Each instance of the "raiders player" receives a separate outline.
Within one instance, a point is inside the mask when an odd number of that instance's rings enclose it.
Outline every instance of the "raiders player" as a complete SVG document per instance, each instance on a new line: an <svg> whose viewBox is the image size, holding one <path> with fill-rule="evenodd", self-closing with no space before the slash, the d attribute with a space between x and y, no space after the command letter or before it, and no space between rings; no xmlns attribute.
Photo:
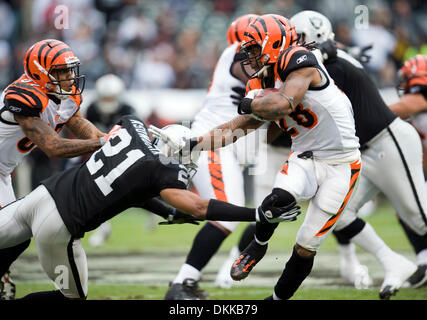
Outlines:
<svg viewBox="0 0 427 320"><path fill-rule="evenodd" d="M12 246L34 237L37 247L40 261L47 275L54 281L57 276L55 272L57 266L61 265L67 268L68 273L67 286L59 286L60 290L29 294L23 299L85 299L87 295L87 285L88 274L86 257L80 241L85 233L96 228L102 223L130 207L137 206L156 211L153 207L159 206L150 199L160 195L162 199L182 212L192 215L198 219L241 221L261 221L271 223L295 219L300 212L297 206L278 206L272 204L272 211L266 217L263 211L241 207L213 199L204 200L194 193L186 190L189 178L189 174L185 166L162 155L151 141L144 123L134 116L126 116L110 131L107 143L80 166L69 169L44 180L41 185L27 196L8 205L0 210L0 248Z"/></svg>
<svg viewBox="0 0 427 320"><path fill-rule="evenodd" d="M423 166L425 171L427 167L427 96L427 56L423 55L417 55L405 61L398 73L399 79L399 93L404 92L399 101L390 105L390 109L400 117L409 121L418 131L422 138L423 146ZM399 220L407 235L409 240L412 245L417 256L417 271L413 274L403 286L406 287L418 288L427 282L427 235L421 236L417 234L400 219Z"/></svg>
<svg viewBox="0 0 427 320"><path fill-rule="evenodd" d="M251 88L277 87L276 92L264 93L262 97L253 98L262 90L251 90L239 105L239 111L242 115L220 126L201 137L187 140L183 148L194 148L213 149L219 146L224 146L237 140L236 132L245 134L251 129L259 128L266 120L275 121L277 125L291 134L292 140L291 154L277 175L272 192L264 200L259 209L269 213L271 203L283 205L293 205L299 201L310 200L306 217L298 233L292 255L275 287L273 295L269 299L289 299L311 271L316 251L334 228L342 213L357 183L361 165L358 139L355 134L355 130L350 101L334 84L321 63L306 46L290 46L297 37L295 29L287 19L278 15L268 14L259 17L247 27L241 48L248 56L242 63L245 68L249 65L255 71L249 84ZM232 267L231 275L234 280L244 279L253 267L264 255L267 249L267 244L277 224L263 225L257 223L255 238Z"/></svg>
<svg viewBox="0 0 427 320"><path fill-rule="evenodd" d="M241 70L238 51L245 29L258 15L248 14L237 18L230 24L227 34L227 40L229 45L223 52L217 63L207 95L205 99L203 108L196 115L191 128L193 136L200 135L225 122L230 120L237 115L237 104L244 95L246 82L250 79ZM245 205L244 180L241 165L247 160L240 156L248 155L249 149L244 149L247 145L243 139L238 146L232 145L211 151L201 152L200 158L198 162L198 169L192 181L200 196L205 199L217 199L241 206ZM237 226L239 222L217 221L208 221L199 231L195 237L191 248L184 263L172 283L165 296L165 300L204 299L206 295L198 286L202 271L225 239ZM225 281L222 274L218 274L217 283L222 286L232 282L227 269ZM232 253L232 261L239 256L240 252ZM248 243L244 243L243 250Z"/></svg>
<svg viewBox="0 0 427 320"><path fill-rule="evenodd" d="M27 155L37 146L50 157L69 158L89 153L98 149L105 142L104 133L100 132L94 125L83 117L79 110L82 99L81 95L84 88L84 76L79 74L79 68L80 62L69 46L59 40L49 39L37 42L29 48L24 58L23 63L25 73L5 89L0 97L0 208L15 200L11 179L11 173L22 160ZM29 246L29 239L17 246L0 251L0 299L14 299L14 285L6 272L14 260ZM62 139L58 134L64 125L79 139Z"/></svg>

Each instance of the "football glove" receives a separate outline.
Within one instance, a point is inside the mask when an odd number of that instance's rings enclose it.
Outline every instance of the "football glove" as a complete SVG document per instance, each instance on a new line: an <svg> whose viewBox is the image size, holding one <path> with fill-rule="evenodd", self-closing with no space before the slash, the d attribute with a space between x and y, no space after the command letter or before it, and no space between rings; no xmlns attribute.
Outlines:
<svg viewBox="0 0 427 320"><path fill-rule="evenodd" d="M163 225L180 224L188 223L196 225L200 225L198 221L202 221L202 219L199 219L192 216L179 211L180 210L174 210L174 212L168 216L167 220L165 221L159 222L159 225Z"/></svg>
<svg viewBox="0 0 427 320"><path fill-rule="evenodd" d="M279 199L279 195L274 194L269 198L268 203L265 203L257 208L257 221L264 223L274 223L295 221L300 213L301 215L301 208L295 202L281 207L274 206ZM263 207L268 208L267 210L264 210Z"/></svg>
<svg viewBox="0 0 427 320"><path fill-rule="evenodd" d="M236 94L231 94L230 97L232 99L232 103L237 106L238 106L245 95L245 91L246 91L244 87L232 87L232 91Z"/></svg>
<svg viewBox="0 0 427 320"><path fill-rule="evenodd" d="M337 47L335 41L329 39L329 40L319 44L318 46L322 54L324 61L331 60L329 61L336 59L337 55Z"/></svg>

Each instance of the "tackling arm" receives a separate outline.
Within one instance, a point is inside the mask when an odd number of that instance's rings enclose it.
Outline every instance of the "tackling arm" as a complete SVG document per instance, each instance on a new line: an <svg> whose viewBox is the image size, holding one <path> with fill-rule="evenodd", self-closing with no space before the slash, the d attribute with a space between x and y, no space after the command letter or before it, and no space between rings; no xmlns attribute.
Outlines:
<svg viewBox="0 0 427 320"><path fill-rule="evenodd" d="M70 158L92 152L100 148L101 146L101 142L99 138L90 139L86 140L61 138L56 131L51 128L48 124L38 117L15 115L15 120L17 121L27 137L41 149L49 157L66 158Z"/></svg>

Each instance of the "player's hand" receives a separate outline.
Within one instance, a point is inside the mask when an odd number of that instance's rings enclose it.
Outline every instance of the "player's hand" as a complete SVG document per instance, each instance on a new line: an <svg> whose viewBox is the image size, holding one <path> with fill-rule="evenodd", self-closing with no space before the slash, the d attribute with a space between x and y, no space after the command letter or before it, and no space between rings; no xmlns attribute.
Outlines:
<svg viewBox="0 0 427 320"><path fill-rule="evenodd" d="M189 224L199 225L198 221L202 221L202 219L199 219L194 217L190 215L185 214L175 209L174 213L169 215L167 220L165 221L159 222L159 225L165 225L178 224L191 223Z"/></svg>
<svg viewBox="0 0 427 320"><path fill-rule="evenodd" d="M263 205L259 206L257 210L259 219L260 222L267 223L274 223L295 221L300 213L301 215L301 208L295 203L290 204L286 206L282 206L280 207L275 205L279 198L279 195L272 195L268 201L270 203L263 203ZM269 208L266 210L263 209L263 206Z"/></svg>
<svg viewBox="0 0 427 320"><path fill-rule="evenodd" d="M238 106L245 95L245 91L246 91L244 87L232 87L232 91L236 94L231 94L230 96L234 105Z"/></svg>
<svg viewBox="0 0 427 320"><path fill-rule="evenodd" d="M370 61L371 57L371 55L365 52L371 49L372 49L373 45L371 44L363 47L352 47L348 48L348 53L354 58L363 63L367 63Z"/></svg>
<svg viewBox="0 0 427 320"><path fill-rule="evenodd" d="M123 127L119 125L115 125L107 134L100 138L101 145L104 145L110 139L116 136L119 131L119 130Z"/></svg>
<svg viewBox="0 0 427 320"><path fill-rule="evenodd" d="M337 55L337 46L335 41L330 39L318 45L319 48L322 54L324 61L336 59Z"/></svg>
<svg viewBox="0 0 427 320"><path fill-rule="evenodd" d="M151 124L148 130L153 136L159 139L160 139L172 149L172 153L175 153L180 151L185 145L185 140L181 138L174 137L168 134L162 129L156 127L152 125Z"/></svg>

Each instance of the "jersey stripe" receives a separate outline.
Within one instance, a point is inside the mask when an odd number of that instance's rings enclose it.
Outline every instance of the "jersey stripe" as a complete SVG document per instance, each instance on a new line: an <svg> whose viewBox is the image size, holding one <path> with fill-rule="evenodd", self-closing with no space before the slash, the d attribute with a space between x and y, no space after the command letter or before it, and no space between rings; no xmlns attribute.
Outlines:
<svg viewBox="0 0 427 320"><path fill-rule="evenodd" d="M225 186L223 180L222 168L221 163L221 159L218 150L208 151L208 165L209 171L211 178L211 184L213 188L214 194L217 200L219 200L227 202L227 197L225 193Z"/></svg>

